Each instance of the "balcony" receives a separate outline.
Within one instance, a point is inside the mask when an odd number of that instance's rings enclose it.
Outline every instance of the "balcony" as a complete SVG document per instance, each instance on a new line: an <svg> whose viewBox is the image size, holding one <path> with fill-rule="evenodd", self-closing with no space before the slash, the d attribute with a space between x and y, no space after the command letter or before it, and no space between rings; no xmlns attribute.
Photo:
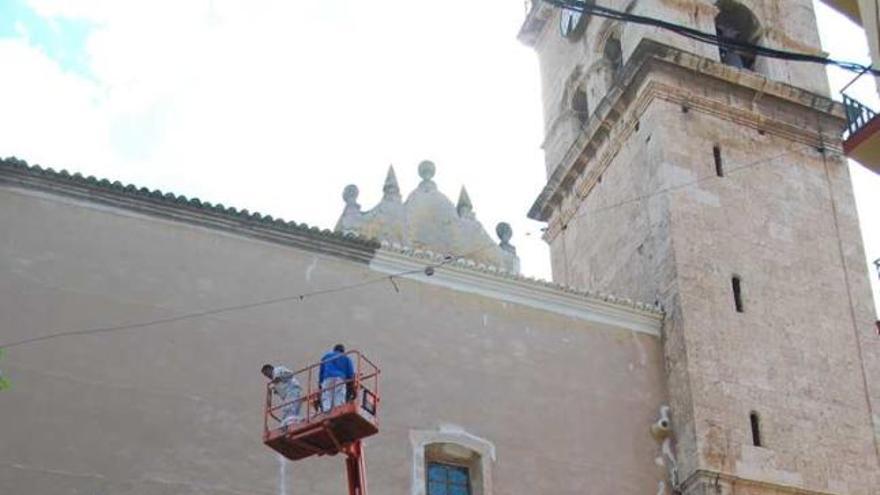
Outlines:
<svg viewBox="0 0 880 495"><path fill-rule="evenodd" d="M880 120L876 112L853 98L844 94L843 101L845 107L847 122L847 129L844 135L843 147L846 155L876 173L880 174Z"/></svg>

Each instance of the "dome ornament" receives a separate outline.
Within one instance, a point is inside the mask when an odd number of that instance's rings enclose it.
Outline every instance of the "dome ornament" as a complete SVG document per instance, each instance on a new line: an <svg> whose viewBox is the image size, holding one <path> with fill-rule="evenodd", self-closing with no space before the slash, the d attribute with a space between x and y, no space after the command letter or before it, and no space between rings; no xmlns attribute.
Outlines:
<svg viewBox="0 0 880 495"><path fill-rule="evenodd" d="M426 160L421 162L418 166L418 173L422 180L426 182L431 181L435 175L436 169L435 165L432 161Z"/></svg>
<svg viewBox="0 0 880 495"><path fill-rule="evenodd" d="M359 188L353 184L349 184L344 188L342 196L346 206L346 210L351 209L356 211L360 211L360 205L356 202L359 195Z"/></svg>

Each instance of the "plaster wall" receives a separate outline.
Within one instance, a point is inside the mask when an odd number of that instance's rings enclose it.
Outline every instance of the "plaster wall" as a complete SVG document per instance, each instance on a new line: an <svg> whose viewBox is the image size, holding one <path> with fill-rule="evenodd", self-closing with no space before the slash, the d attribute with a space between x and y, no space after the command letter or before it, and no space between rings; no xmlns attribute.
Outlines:
<svg viewBox="0 0 880 495"><path fill-rule="evenodd" d="M545 311L400 278L398 294L390 282L330 295L114 333L57 339L9 349L0 364L14 386L0 395L0 494L267 494L286 493L335 494L345 490L342 458L314 458L286 466L287 486L279 487L279 459L261 443L264 381L258 371L264 361L300 367L318 359L323 351L339 341L362 351L382 367L381 432L366 445L370 490L388 495L413 493L413 432L447 431L450 424L492 444L496 457L489 466L495 494L655 493L666 473L654 463L660 448L647 432L665 398L661 344L656 337L591 323ZM0 343L52 332L131 323L359 282L379 275L360 262L116 208L31 189L0 185Z"/></svg>

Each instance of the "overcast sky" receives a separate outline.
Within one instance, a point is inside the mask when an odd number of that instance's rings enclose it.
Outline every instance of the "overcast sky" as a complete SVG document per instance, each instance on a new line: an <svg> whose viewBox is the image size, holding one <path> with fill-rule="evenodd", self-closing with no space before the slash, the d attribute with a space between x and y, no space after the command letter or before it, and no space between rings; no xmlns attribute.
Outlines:
<svg viewBox="0 0 880 495"><path fill-rule="evenodd" d="M430 0L186 0L75 0L0 0L0 156L14 155L34 163L134 183L332 229L342 209L341 191L347 183L358 184L364 209L377 203L388 164L394 164L405 195L418 183L416 164L424 158L436 161L438 186L455 201L461 184L466 184L479 219L491 230L498 220L512 223L525 274L549 278L549 254L537 230L543 226L524 217L544 183L539 79L535 55L514 39L525 13L522 0L481 0L467 3ZM851 166L869 259L880 258L880 178L857 165ZM832 57L868 61L863 33L829 9L819 6L823 44ZM859 96L880 107L869 83ZM832 71L832 84L840 88L849 76ZM877 275L871 270L877 299Z"/></svg>

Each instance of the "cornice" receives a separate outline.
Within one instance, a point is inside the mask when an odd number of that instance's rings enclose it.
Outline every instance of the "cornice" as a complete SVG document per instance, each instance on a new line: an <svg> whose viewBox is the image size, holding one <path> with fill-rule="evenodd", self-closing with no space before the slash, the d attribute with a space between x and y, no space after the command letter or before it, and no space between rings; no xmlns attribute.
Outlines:
<svg viewBox="0 0 880 495"><path fill-rule="evenodd" d="M28 165L25 161L14 158L0 159L0 185L40 192L103 205L145 215L224 231L277 243L338 256L366 263L380 245L377 241L288 221L245 209L239 209L157 190L149 189L79 174Z"/></svg>
<svg viewBox="0 0 880 495"><path fill-rule="evenodd" d="M664 317L661 308L606 294L579 289L513 274L492 266L483 265L464 259L446 262L443 256L431 252L415 250L385 243L370 263L371 269L391 275L406 272L414 272L400 277L452 289L461 292L476 294L498 300L522 305L590 322L612 326L659 337ZM420 271L427 266L434 266L433 275L429 276Z"/></svg>
<svg viewBox="0 0 880 495"><path fill-rule="evenodd" d="M754 103L763 98L775 98L794 106L825 116L842 126L844 117L842 106L829 98L783 83L770 80L756 73L736 69L703 57L647 39L643 39L606 95L596 108L587 126L573 143L550 175L547 183L533 204L528 214L529 218L545 222L579 182L579 177L595 159L599 149L606 148L612 136L618 141L608 149L603 149L599 158L607 163L609 157L617 153L622 145L621 132L627 132L654 100L661 99L685 105L691 110L706 113L811 146L822 146L836 152L841 152L840 136L827 134L766 116L754 109ZM665 67L713 78L752 92L752 108L737 107L723 100L697 95L684 88L651 81L634 96L630 94L640 81L647 77L654 67ZM617 123L626 117L628 123L622 131L613 132ZM598 177L600 171L591 175ZM632 99L625 101L626 95Z"/></svg>

